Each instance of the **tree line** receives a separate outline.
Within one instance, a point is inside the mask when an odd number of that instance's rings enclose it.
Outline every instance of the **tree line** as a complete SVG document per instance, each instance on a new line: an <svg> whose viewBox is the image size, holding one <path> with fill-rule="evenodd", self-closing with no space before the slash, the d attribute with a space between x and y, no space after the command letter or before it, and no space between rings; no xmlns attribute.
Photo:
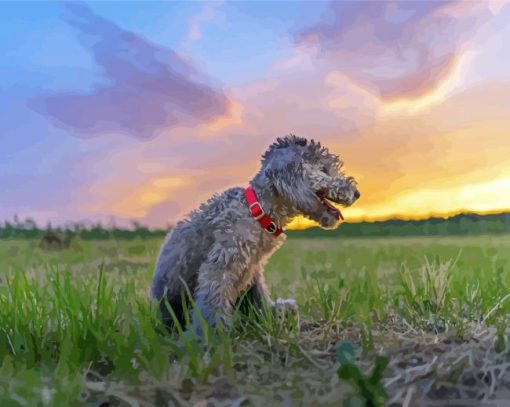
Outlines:
<svg viewBox="0 0 510 407"><path fill-rule="evenodd" d="M340 236L427 236L468 235L509 233L510 229L510 213L501 213L488 215L468 214L460 214L446 219L434 217L423 220L402 220L394 219L385 221L350 223L344 223L337 229L333 231L327 231L316 227L303 230L289 230L285 232L290 238L325 237L332 238ZM153 229L149 228L136 221L132 222L131 227L106 226L99 222L90 224L72 223L62 226L54 227L50 223L42 228L31 219L21 220L16 217L12 220L0 223L0 239L40 239L49 233L71 235L86 240L129 239L160 237L164 237L172 227Z"/></svg>
<svg viewBox="0 0 510 407"><path fill-rule="evenodd" d="M344 223L337 229L333 231L329 231L318 228L312 228L300 231L287 231L288 237L327 237L350 236L438 236L461 235L497 234L510 232L510 213L501 213L499 214L482 215L474 214L461 214L447 218L432 217L424 220L404 220L394 219L385 221L350 223Z"/></svg>

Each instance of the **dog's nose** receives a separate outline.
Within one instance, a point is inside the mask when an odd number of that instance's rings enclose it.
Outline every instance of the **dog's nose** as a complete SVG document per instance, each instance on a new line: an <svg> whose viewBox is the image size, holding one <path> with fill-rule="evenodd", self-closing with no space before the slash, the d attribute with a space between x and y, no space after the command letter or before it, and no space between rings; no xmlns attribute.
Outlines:
<svg viewBox="0 0 510 407"><path fill-rule="evenodd" d="M360 193L357 189L354 193L354 195L355 199L359 199L360 197Z"/></svg>

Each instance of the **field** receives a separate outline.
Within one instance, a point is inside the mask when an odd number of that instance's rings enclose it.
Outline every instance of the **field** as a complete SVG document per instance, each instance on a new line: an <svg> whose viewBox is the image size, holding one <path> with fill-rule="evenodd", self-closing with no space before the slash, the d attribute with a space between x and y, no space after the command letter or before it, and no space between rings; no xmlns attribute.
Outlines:
<svg viewBox="0 0 510 407"><path fill-rule="evenodd" d="M507 328L510 308L510 235L468 237L292 239L271 259L265 274L274 296L297 298L300 312L282 317L267 312L257 315L236 313L232 330L210 332L204 344L161 328L154 308L147 300L152 271L161 239L137 240L73 241L69 250L40 250L37 240L0 240L0 406L128 405L132 406L171 405L268 405L438 405L454 399L457 405L505 405L504 398L510 399L510 365Z"/></svg>

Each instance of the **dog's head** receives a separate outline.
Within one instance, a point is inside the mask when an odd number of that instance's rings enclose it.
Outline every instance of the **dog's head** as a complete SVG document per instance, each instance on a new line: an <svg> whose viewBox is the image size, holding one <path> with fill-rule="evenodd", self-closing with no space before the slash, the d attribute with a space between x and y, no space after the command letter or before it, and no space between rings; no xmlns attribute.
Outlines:
<svg viewBox="0 0 510 407"><path fill-rule="evenodd" d="M291 206L298 212L315 221L323 228L332 229L338 226L342 213L332 204L334 203L344 206L351 206L360 196L355 180L342 172L342 162L340 158L321 146L319 142L290 135L283 138L278 138L269 148L263 156L262 163L264 173L277 196Z"/></svg>

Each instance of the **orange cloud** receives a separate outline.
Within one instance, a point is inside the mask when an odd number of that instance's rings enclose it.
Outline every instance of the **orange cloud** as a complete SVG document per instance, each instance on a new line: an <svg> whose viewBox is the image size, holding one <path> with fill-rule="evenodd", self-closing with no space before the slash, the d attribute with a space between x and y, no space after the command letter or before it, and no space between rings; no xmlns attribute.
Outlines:
<svg viewBox="0 0 510 407"><path fill-rule="evenodd" d="M239 126L243 124L242 114L244 109L242 104L238 102L234 101L230 101L227 114L218 117L206 124L206 130L214 134L231 127Z"/></svg>
<svg viewBox="0 0 510 407"><path fill-rule="evenodd" d="M110 207L114 212L126 217L142 218L142 217L146 216L150 208L170 198L172 193L177 191L181 187L187 184L187 180L177 178L171 179L173 186L157 186L158 182L163 179L156 179L124 196L119 200L111 203Z"/></svg>

